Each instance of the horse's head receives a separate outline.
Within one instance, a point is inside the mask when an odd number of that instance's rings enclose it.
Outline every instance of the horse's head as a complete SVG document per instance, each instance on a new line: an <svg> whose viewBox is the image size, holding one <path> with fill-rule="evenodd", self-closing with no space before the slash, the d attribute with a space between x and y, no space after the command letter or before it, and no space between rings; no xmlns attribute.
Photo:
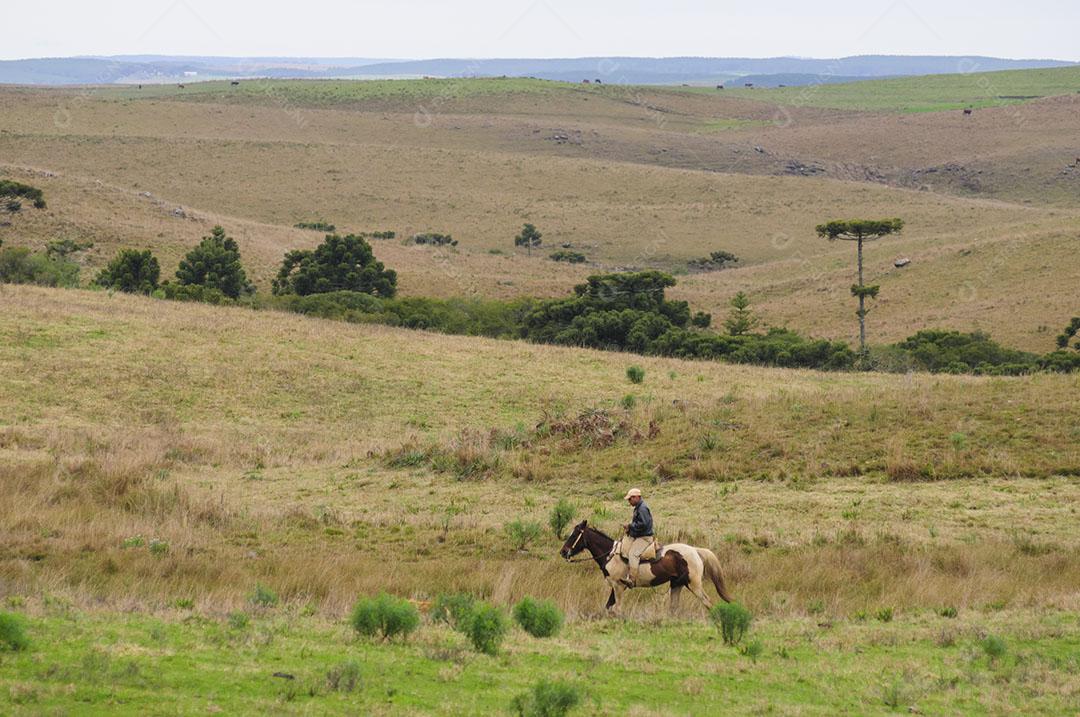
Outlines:
<svg viewBox="0 0 1080 717"><path fill-rule="evenodd" d="M588 527L587 520L584 520L576 525L564 544L560 552L561 556L568 559L579 553L586 548L586 543L585 534Z"/></svg>

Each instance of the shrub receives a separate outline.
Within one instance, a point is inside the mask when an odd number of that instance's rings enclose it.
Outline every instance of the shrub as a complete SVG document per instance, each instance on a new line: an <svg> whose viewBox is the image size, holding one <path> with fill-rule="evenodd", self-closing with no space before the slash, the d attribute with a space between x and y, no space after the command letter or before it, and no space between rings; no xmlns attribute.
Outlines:
<svg viewBox="0 0 1080 717"><path fill-rule="evenodd" d="M549 257L553 261L569 263L583 263L587 261L586 255L580 252L569 250L559 250L552 253Z"/></svg>
<svg viewBox="0 0 1080 717"><path fill-rule="evenodd" d="M254 293L254 288L247 280L246 275L241 263L239 249L234 239L226 236L225 231L221 226L215 226L212 230L211 235L203 238L198 246L192 249L180 263L176 275L178 282L182 285L202 286L208 289L214 289L235 300L242 293Z"/></svg>
<svg viewBox="0 0 1080 717"><path fill-rule="evenodd" d="M20 198L30 200L35 208L40 209L46 208L43 191L35 187L12 180L0 180L0 197L13 198Z"/></svg>
<svg viewBox="0 0 1080 717"><path fill-rule="evenodd" d="M160 275L160 266L158 261L149 250L140 251L131 249L125 249L120 251L98 275L93 282L97 285L122 292L148 294L157 288Z"/></svg>
<svg viewBox="0 0 1080 717"><path fill-rule="evenodd" d="M152 294L156 297L177 301L198 302L219 305L234 303L233 299L227 296L217 288L195 284L187 285L168 282L164 282L158 290Z"/></svg>
<svg viewBox="0 0 1080 717"><path fill-rule="evenodd" d="M566 527L572 521L576 514L576 510L573 504L567 498L561 498L553 508L549 518L549 524L556 538L562 537Z"/></svg>
<svg viewBox="0 0 1080 717"><path fill-rule="evenodd" d="M458 241L453 239L451 235L433 232L420 233L413 235L410 239L410 243L418 245L445 246L457 246Z"/></svg>
<svg viewBox="0 0 1080 717"><path fill-rule="evenodd" d="M550 600L536 600L530 597L525 597L514 606L512 613L515 622L531 635L540 638L551 637L559 631L563 623L564 618L562 613L554 602Z"/></svg>
<svg viewBox="0 0 1080 717"><path fill-rule="evenodd" d="M626 376L630 382L636 384L640 384L644 381L645 371L642 367L635 365L627 367Z"/></svg>
<svg viewBox="0 0 1080 717"><path fill-rule="evenodd" d="M688 268L693 272L704 272L722 270L726 265L737 263L739 260L737 256L729 252L720 250L711 252L710 256L688 261Z"/></svg>
<svg viewBox="0 0 1080 717"><path fill-rule="evenodd" d="M876 619L882 622L891 622L894 616L894 612L892 607L883 607L877 611L875 615Z"/></svg>
<svg viewBox="0 0 1080 717"><path fill-rule="evenodd" d="M360 678L360 667L357 662L350 660L342 663L330 669L327 673L327 685L330 690L348 693L353 691L359 682Z"/></svg>
<svg viewBox="0 0 1080 717"><path fill-rule="evenodd" d="M532 689L515 697L511 705L512 710L520 717L564 717L575 707L581 703L582 697L579 689L575 686L565 682L542 679L534 685Z"/></svg>
<svg viewBox="0 0 1080 717"><path fill-rule="evenodd" d="M247 628L250 623L250 618L245 612L233 612L228 615L228 623L229 627L235 630L242 630Z"/></svg>
<svg viewBox="0 0 1080 717"><path fill-rule="evenodd" d="M480 652L491 655L497 654L500 645L508 629L508 621L503 611L499 608L484 602L479 602L473 607L463 630L473 644L474 648Z"/></svg>
<svg viewBox="0 0 1080 717"><path fill-rule="evenodd" d="M354 291L390 298L396 291L397 272L385 269L383 264L377 261L368 242L361 237L354 235L340 236L330 233L315 250L294 250L286 254L281 268L273 283L273 294L295 294L301 296L338 291Z"/></svg>
<svg viewBox="0 0 1080 717"><path fill-rule="evenodd" d="M709 615L712 620L721 630L722 638L725 644L736 645L742 640L749 628L752 618L750 612L744 607L737 603L727 603L721 602L711 608Z"/></svg>
<svg viewBox="0 0 1080 717"><path fill-rule="evenodd" d="M984 652L991 661L995 661L1005 655L1007 651L1007 646L1003 639L994 635L989 635L981 641L980 646Z"/></svg>
<svg viewBox="0 0 1080 717"><path fill-rule="evenodd" d="M441 594L436 597L431 614L434 620L447 623L456 630L463 631L467 625L477 601L473 596L467 593L456 593L452 594Z"/></svg>
<svg viewBox="0 0 1080 717"><path fill-rule="evenodd" d="M295 228L321 231L329 233L333 233L336 229L335 225L321 220L310 222L299 222L294 225Z"/></svg>
<svg viewBox="0 0 1080 717"><path fill-rule="evenodd" d="M950 619L956 618L958 615L958 611L956 607L952 606L947 606L939 609L939 616Z"/></svg>
<svg viewBox="0 0 1080 717"><path fill-rule="evenodd" d="M277 593L260 583L256 587L249 597L249 602L254 605L260 607L273 607L277 605L279 601Z"/></svg>
<svg viewBox="0 0 1080 717"><path fill-rule="evenodd" d="M763 654L764 648L760 640L752 640L743 645L739 649L739 653L744 656L749 658L751 661L756 663L757 659Z"/></svg>
<svg viewBox="0 0 1080 717"><path fill-rule="evenodd" d="M22 618L14 614L0 612L0 649L15 651L26 650L29 646L29 639L26 634L25 625Z"/></svg>
<svg viewBox="0 0 1080 717"><path fill-rule="evenodd" d="M49 242L46 248L46 254L50 259L65 258L73 254L90 249L94 246L94 242L77 242L70 239L63 239Z"/></svg>
<svg viewBox="0 0 1080 717"><path fill-rule="evenodd" d="M51 257L45 254L35 253L24 247L0 248L0 283L25 284L54 287L72 287L78 284L79 265L60 257Z"/></svg>
<svg viewBox="0 0 1080 717"><path fill-rule="evenodd" d="M533 522L526 522L519 520L515 520L505 525L505 530L513 545L518 550L524 550L528 544L537 539L542 534L542 529L539 523Z"/></svg>
<svg viewBox="0 0 1080 717"><path fill-rule="evenodd" d="M350 617L350 623L359 634L370 637L380 634L384 640L400 635L404 638L418 627L420 620L419 613L415 605L404 599L382 593L374 598L361 598L354 607Z"/></svg>

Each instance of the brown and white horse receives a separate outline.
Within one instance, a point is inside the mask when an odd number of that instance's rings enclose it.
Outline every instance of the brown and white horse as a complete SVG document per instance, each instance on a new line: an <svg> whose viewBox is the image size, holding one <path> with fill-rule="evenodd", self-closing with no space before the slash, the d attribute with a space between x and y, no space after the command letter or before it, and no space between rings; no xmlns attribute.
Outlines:
<svg viewBox="0 0 1080 717"><path fill-rule="evenodd" d="M673 613L677 609L682 588L686 587L709 609L711 602L704 589L704 581L706 577L712 582L722 600L732 602L726 588L717 556L710 549L675 543L663 546L654 561L640 563L635 582L636 587L654 587L670 584L670 608ZM610 614L620 614L622 593L629 588L619 580L629 572L628 563L616 552L617 541L582 521L574 529L559 552L567 561L586 549L601 570L611 590L606 606Z"/></svg>

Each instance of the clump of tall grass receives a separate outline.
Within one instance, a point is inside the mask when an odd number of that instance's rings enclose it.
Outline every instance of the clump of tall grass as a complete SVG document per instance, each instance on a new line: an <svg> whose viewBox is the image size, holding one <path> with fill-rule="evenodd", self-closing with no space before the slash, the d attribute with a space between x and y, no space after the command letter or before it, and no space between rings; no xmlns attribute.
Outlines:
<svg viewBox="0 0 1080 717"><path fill-rule="evenodd" d="M580 689L572 684L566 682L541 679L528 691L516 696L511 704L512 710L520 717L565 717L570 711L581 703L582 697Z"/></svg>
<svg viewBox="0 0 1080 717"><path fill-rule="evenodd" d="M21 651L26 650L30 644L23 619L15 614L0 612L0 650Z"/></svg>
<svg viewBox="0 0 1080 717"><path fill-rule="evenodd" d="M710 619L720 628L723 642L728 645L736 645L741 641L749 629L752 617L750 612L743 606L737 603L725 603L721 602L711 608L709 612Z"/></svg>
<svg viewBox="0 0 1080 717"><path fill-rule="evenodd" d="M513 617L519 626L532 636L541 638L550 637L558 633L562 626L564 617L556 604L550 600L537 600L527 596L515 605L512 612Z"/></svg>
<svg viewBox="0 0 1080 717"><path fill-rule="evenodd" d="M418 627L420 620L419 613L415 605L404 599L397 598L386 593L382 593L374 598L361 598L355 605L350 616L350 623L357 633L369 637L381 635L382 639L387 640L399 635L405 637Z"/></svg>

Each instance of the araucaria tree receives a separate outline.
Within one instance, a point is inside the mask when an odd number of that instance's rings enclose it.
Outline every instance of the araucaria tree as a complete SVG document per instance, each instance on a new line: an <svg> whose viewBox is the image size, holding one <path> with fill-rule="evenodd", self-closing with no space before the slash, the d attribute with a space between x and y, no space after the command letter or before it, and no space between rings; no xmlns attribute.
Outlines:
<svg viewBox="0 0 1080 717"><path fill-rule="evenodd" d="M531 257L531 249L540 247L542 242L542 235L533 224L527 223L523 225L522 232L515 237L515 246L526 246L527 252Z"/></svg>
<svg viewBox="0 0 1080 717"><path fill-rule="evenodd" d="M236 300L242 293L250 293L254 289L248 282L241 263L239 249L235 240L226 236L225 231L221 226L215 226L209 236L203 238L199 245L192 249L180 263L176 275L180 285L196 285L218 290L226 296Z"/></svg>
<svg viewBox="0 0 1080 717"><path fill-rule="evenodd" d="M865 317L868 310L865 303L867 298L876 298L880 287L876 285L867 286L864 282L863 269L863 242L874 241L886 236L898 233L903 229L904 222L899 218L879 220L837 220L816 226L816 231L819 236L831 240L845 240L857 242L858 283L851 287L852 295L858 298L859 304L858 314L860 330L860 353L865 357L866 349Z"/></svg>
<svg viewBox="0 0 1080 717"><path fill-rule="evenodd" d="M758 320L752 313L750 309L750 300L744 292L740 291L728 302L732 308L728 318L725 322L725 326L730 336L740 336L748 333L757 325Z"/></svg>
<svg viewBox="0 0 1080 717"><path fill-rule="evenodd" d="M351 291L367 293L384 298L392 298L396 290L396 271L385 269L383 264L375 259L370 245L362 237L350 234L344 237L332 234L326 236L322 244L312 250L295 250L287 253L277 277L273 283L273 293L278 294L290 294L305 295L338 291Z"/></svg>
<svg viewBox="0 0 1080 717"><path fill-rule="evenodd" d="M148 250L125 249L120 251L98 275L94 282L98 286L123 292L148 294L157 289L160 272L159 260Z"/></svg>

